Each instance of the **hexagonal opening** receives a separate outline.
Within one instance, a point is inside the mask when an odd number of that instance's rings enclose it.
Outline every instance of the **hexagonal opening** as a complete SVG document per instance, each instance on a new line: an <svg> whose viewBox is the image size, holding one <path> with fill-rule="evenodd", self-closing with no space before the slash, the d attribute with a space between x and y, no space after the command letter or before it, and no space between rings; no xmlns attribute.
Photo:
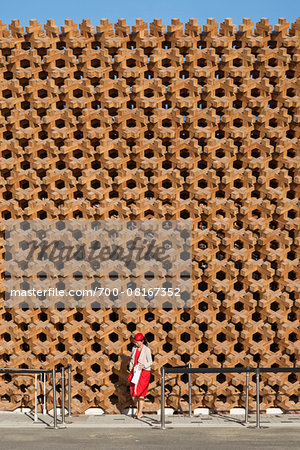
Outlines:
<svg viewBox="0 0 300 450"><path fill-rule="evenodd" d="M297 214L295 210L292 209L288 211L288 217L292 219L295 219L297 216Z"/></svg>
<svg viewBox="0 0 300 450"><path fill-rule="evenodd" d="M205 353L208 349L208 345L206 343L202 342L202 343L198 345L198 349L201 353Z"/></svg>
<svg viewBox="0 0 300 450"><path fill-rule="evenodd" d="M81 334L78 332L73 335L73 339L77 342L81 342L83 339L82 334Z"/></svg>
<svg viewBox="0 0 300 450"><path fill-rule="evenodd" d="M130 189L132 189L136 188L136 181L134 180L129 180L126 182L126 186Z"/></svg>
<svg viewBox="0 0 300 450"><path fill-rule="evenodd" d="M173 327L171 323L167 322L165 323L164 323L162 327L164 331L169 332L171 331Z"/></svg>
<svg viewBox="0 0 300 450"><path fill-rule="evenodd" d="M222 332L220 333L218 333L216 337L218 342L222 342L221 343L225 341L226 339L226 335Z"/></svg>
<svg viewBox="0 0 300 450"><path fill-rule="evenodd" d="M100 67L100 60L98 59L92 59L91 62L91 66L95 68Z"/></svg>
<svg viewBox="0 0 300 450"><path fill-rule="evenodd" d="M93 189L97 189L100 188L101 185L99 180L96 179L91 181L91 186Z"/></svg>
<svg viewBox="0 0 300 450"><path fill-rule="evenodd" d="M166 343L162 346L164 352L168 353L172 351L172 345L168 342Z"/></svg>
<svg viewBox="0 0 300 450"><path fill-rule="evenodd" d="M60 342L61 343L59 343L55 346L58 351L60 352L64 352L65 350L65 346L64 344Z"/></svg>
<svg viewBox="0 0 300 450"><path fill-rule="evenodd" d="M63 189L65 187L65 183L64 180L57 180L55 183L55 187L58 189Z"/></svg>
<svg viewBox="0 0 300 450"><path fill-rule="evenodd" d="M100 352L101 350L101 345L97 343L93 343L91 347L94 352Z"/></svg>
<svg viewBox="0 0 300 450"><path fill-rule="evenodd" d="M117 342L119 338L117 334L113 332L114 333L109 334L109 340L112 342Z"/></svg>
<svg viewBox="0 0 300 450"><path fill-rule="evenodd" d="M79 322L83 320L83 314L79 312L76 312L74 315L74 321L75 319L78 323Z"/></svg>
<svg viewBox="0 0 300 450"><path fill-rule="evenodd" d="M83 91L80 89L75 89L73 92L73 97L78 98L84 97L83 96Z"/></svg>
<svg viewBox="0 0 300 450"><path fill-rule="evenodd" d="M198 308L199 310L204 312L205 311L208 309L208 305L207 302L206 302L203 301L199 303ZM205 288L204 290L206 290Z"/></svg>
<svg viewBox="0 0 300 450"><path fill-rule="evenodd" d="M243 187L243 184L241 180L238 179L234 181L234 187L239 189Z"/></svg>
<svg viewBox="0 0 300 450"><path fill-rule="evenodd" d="M217 382L221 384L224 384L222 383L226 382L226 378L225 374L221 373L217 375L216 378Z"/></svg>
<svg viewBox="0 0 300 450"><path fill-rule="evenodd" d="M242 344L238 342L238 343L234 345L234 351L236 351L238 353L242 352L244 349L244 348L243 344Z"/></svg>
<svg viewBox="0 0 300 450"><path fill-rule="evenodd" d="M145 320L148 322L150 322L154 320L155 318L154 314L151 312L149 312L145 314Z"/></svg>
<svg viewBox="0 0 300 450"><path fill-rule="evenodd" d="M38 97L42 98L46 98L48 93L47 92L45 89L42 89L38 90Z"/></svg>
<svg viewBox="0 0 300 450"><path fill-rule="evenodd" d="M96 363L91 366L92 371L96 372L94 373L99 373L100 371L100 366Z"/></svg>
<svg viewBox="0 0 300 450"><path fill-rule="evenodd" d="M243 290L243 283L239 281L235 283L234 284L234 290L239 291Z"/></svg>
<svg viewBox="0 0 300 450"><path fill-rule="evenodd" d="M144 92L144 96L147 98L153 97L154 95L154 93L152 89L146 89Z"/></svg>
<svg viewBox="0 0 300 450"><path fill-rule="evenodd" d="M240 240L238 240L234 242L234 248L238 249L242 249L243 247L243 242Z"/></svg>
<svg viewBox="0 0 300 450"><path fill-rule="evenodd" d="M186 353L185 353L181 355L181 359L185 364L189 362L190 360L190 355Z"/></svg>
<svg viewBox="0 0 300 450"><path fill-rule="evenodd" d="M236 302L234 306L234 309L239 312L243 310L244 308L244 307L243 303L239 301L240 302Z"/></svg>
<svg viewBox="0 0 300 450"><path fill-rule="evenodd" d="M252 336L253 341L258 342L260 342L262 340L262 336L261 333L257 332Z"/></svg>
<svg viewBox="0 0 300 450"><path fill-rule="evenodd" d="M216 320L220 322L224 321L226 319L226 315L222 312L220 312L216 314Z"/></svg>
<svg viewBox="0 0 300 450"><path fill-rule="evenodd" d="M77 373L74 375L74 380L79 383L81 383L83 380L83 376L81 374Z"/></svg>
<svg viewBox="0 0 300 450"><path fill-rule="evenodd" d="M220 98L225 96L225 90L221 88L218 88L217 90L216 88L215 95Z"/></svg>
<svg viewBox="0 0 300 450"><path fill-rule="evenodd" d="M29 187L29 182L26 180L21 180L19 184L20 188L23 189L28 189Z"/></svg>
<svg viewBox="0 0 300 450"><path fill-rule="evenodd" d="M186 343L187 342L190 340L190 334L186 332L185 332L181 334L180 337L181 341Z"/></svg>
<svg viewBox="0 0 300 450"><path fill-rule="evenodd" d="M224 271L218 271L216 274L216 278L219 280L224 280L226 277L226 275Z"/></svg>

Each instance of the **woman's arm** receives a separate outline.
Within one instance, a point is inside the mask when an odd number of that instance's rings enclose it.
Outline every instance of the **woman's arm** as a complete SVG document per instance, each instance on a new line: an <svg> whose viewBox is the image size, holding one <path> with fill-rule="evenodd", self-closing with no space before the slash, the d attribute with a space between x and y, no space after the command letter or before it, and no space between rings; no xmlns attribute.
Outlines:
<svg viewBox="0 0 300 450"><path fill-rule="evenodd" d="M145 370L149 370L153 362L150 348L148 346L147 348L146 359L146 363L144 364L144 368Z"/></svg>
<svg viewBox="0 0 300 450"><path fill-rule="evenodd" d="M134 355L135 347L133 347L131 354L129 366L129 371L131 371L134 365Z"/></svg>

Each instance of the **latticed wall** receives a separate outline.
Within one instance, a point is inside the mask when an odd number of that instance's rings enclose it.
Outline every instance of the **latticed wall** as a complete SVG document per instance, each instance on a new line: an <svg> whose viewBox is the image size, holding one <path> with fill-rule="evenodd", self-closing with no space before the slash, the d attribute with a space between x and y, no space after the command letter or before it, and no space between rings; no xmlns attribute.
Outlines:
<svg viewBox="0 0 300 450"><path fill-rule="evenodd" d="M289 25L284 18L273 28L265 18L255 25L247 18L237 29L229 18L219 25L211 18L202 27L193 19L184 25L176 18L167 28L156 18L149 26L139 18L131 29L122 18L114 26L103 18L95 29L87 19L78 26L68 19L60 30L51 19L43 26L33 19L24 31L17 20L8 25L0 24L1 138L1 221L2 239L6 219L146 219L193 219L193 307L185 310L69 309L5 309L2 296L0 353L2 366L15 367L23 366L51 368L70 363L74 366L72 380L74 412L82 412L93 406L100 406L107 412L117 412L130 405L126 371L131 347L130 338L133 332L142 331L149 339L154 361L147 406L148 411L159 409L160 367L165 364L218 367L225 366L293 366L299 363L299 300L297 288L299 210L297 202L299 195L299 156L296 151L299 134L299 47L300 21ZM193 376L193 405L226 410L243 404L245 375ZM290 374L262 375L262 407L277 406L287 409L299 409L299 378ZM33 390L29 378L5 376L0 384L1 408L14 409L22 403L32 404ZM170 377L167 381L167 404L177 410L186 409L187 376ZM251 403L255 387L250 383Z"/></svg>

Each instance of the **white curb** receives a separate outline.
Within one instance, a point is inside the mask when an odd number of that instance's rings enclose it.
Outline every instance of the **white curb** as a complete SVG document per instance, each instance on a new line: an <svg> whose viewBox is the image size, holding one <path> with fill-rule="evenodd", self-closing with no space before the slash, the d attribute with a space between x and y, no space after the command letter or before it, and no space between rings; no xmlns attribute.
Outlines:
<svg viewBox="0 0 300 450"><path fill-rule="evenodd" d="M105 414L104 410L103 409L99 407L100 408L94 407L96 408L88 408L85 412L84 414L87 415L101 415Z"/></svg>
<svg viewBox="0 0 300 450"><path fill-rule="evenodd" d="M244 415L245 413L245 408L236 408L238 407L230 409L230 415Z"/></svg>
<svg viewBox="0 0 300 450"><path fill-rule="evenodd" d="M172 408L165 408L165 415L173 415L174 413L174 409ZM157 415L161 415L161 409L160 409L158 410L157 411Z"/></svg>
<svg viewBox="0 0 300 450"><path fill-rule="evenodd" d="M266 410L266 414L283 414L283 412L281 408L267 408Z"/></svg>
<svg viewBox="0 0 300 450"><path fill-rule="evenodd" d="M193 410L194 415L209 415L210 413L210 412L209 408L197 408Z"/></svg>

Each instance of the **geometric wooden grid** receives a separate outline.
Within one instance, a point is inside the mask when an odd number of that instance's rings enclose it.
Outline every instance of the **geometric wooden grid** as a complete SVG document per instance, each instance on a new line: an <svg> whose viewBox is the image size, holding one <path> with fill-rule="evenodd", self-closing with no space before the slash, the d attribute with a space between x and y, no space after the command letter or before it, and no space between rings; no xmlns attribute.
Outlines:
<svg viewBox="0 0 300 450"><path fill-rule="evenodd" d="M78 413L94 406L102 407L107 413L115 413L131 405L126 371L129 360L132 334L139 330L147 335L154 360L146 406L149 412L160 408L160 368L167 363L174 366L191 363L193 367L278 366L293 367L299 364L300 349L299 330L299 204L299 80L300 57L299 50L300 20L290 24L283 18L273 28L265 18L254 25L247 17L238 28L228 18L219 24L211 18L202 27L192 18L184 25L176 18L166 28L158 18L148 25L140 18L131 29L122 18L114 26L104 18L96 28L87 19L78 25L68 19L60 29L51 19L44 26L33 19L24 29L16 19L8 27L0 22L0 150L1 240L7 219L126 219L193 219L193 306L189 309L26 309L4 309L4 292L1 301L1 366L51 369L70 362L73 366L72 379L73 411ZM245 374L205 375L193 376L193 405L225 410L244 404ZM262 374L262 409L273 406L291 410L300 408L299 379L295 373ZM33 382L29 377L4 375L0 387L0 408L14 409L22 404L33 405ZM168 376L166 383L167 406L187 410L187 375ZM250 380L250 407L254 406L255 382ZM4 272L2 265L2 293Z"/></svg>

